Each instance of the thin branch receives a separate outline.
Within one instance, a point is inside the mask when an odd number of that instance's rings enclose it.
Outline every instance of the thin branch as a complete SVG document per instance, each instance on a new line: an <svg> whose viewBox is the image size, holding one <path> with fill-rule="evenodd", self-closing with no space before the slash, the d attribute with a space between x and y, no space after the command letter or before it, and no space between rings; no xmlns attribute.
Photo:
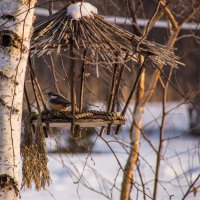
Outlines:
<svg viewBox="0 0 200 200"><path fill-rule="evenodd" d="M199 179L200 177L200 173L189 187L185 194L181 200L184 200L188 195L191 191L191 190L195 184Z"/></svg>

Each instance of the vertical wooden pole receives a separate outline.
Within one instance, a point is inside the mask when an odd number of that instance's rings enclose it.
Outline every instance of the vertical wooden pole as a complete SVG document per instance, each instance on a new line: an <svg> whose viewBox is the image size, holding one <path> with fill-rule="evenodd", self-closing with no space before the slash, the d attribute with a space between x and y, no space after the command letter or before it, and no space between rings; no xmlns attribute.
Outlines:
<svg viewBox="0 0 200 200"><path fill-rule="evenodd" d="M129 96L122 112L121 115L124 116L126 112L132 98L134 93L137 88L138 82L140 81L142 74L142 73L144 69L146 60L146 57L145 57L143 62L142 63L137 76L132 88ZM118 125L116 129L115 135L116 134L118 134L119 130L121 126L122 125ZM141 58L140 59L141 61ZM142 59L143 61L143 58Z"/></svg>
<svg viewBox="0 0 200 200"><path fill-rule="evenodd" d="M85 48L84 50L84 54L82 63L81 72L81 78L80 91L79 106L79 110L82 111L83 103L84 86L85 84L85 75L86 61L86 54L87 52Z"/></svg>
<svg viewBox="0 0 200 200"><path fill-rule="evenodd" d="M76 100L75 85L75 70L74 51L73 52L74 47L74 43L75 42L71 41L70 48L70 67L71 83L71 88L70 86L71 92L71 110L73 117L74 118L76 105ZM74 134L74 119L73 120L72 118L71 129L72 134Z"/></svg>
<svg viewBox="0 0 200 200"><path fill-rule="evenodd" d="M120 86L121 80L122 79L125 67L126 66L122 65L119 72L118 79L117 83L116 84L115 93L113 97L113 102L112 106L111 111L114 111L115 105L115 104L119 90Z"/></svg>
<svg viewBox="0 0 200 200"><path fill-rule="evenodd" d="M116 84L115 92L113 97L113 101L111 109L111 111L114 111L115 105L115 104L119 90L120 86L121 80L122 79L125 67L125 66L123 63L118 74L118 80ZM124 63L126 61L128 57L128 53L127 53L124 59Z"/></svg>
<svg viewBox="0 0 200 200"><path fill-rule="evenodd" d="M115 63L112 82L111 91L109 102L108 107L107 111L108 109L108 112L111 112L112 106L113 108L114 98L115 93L116 81L117 75L118 63ZM117 58L116 61L117 62L118 62Z"/></svg>
<svg viewBox="0 0 200 200"><path fill-rule="evenodd" d="M113 106L114 97L115 93L116 81L117 74L118 62L117 64L118 60L116 58L116 64L115 62L114 69L112 82L110 95L107 111L110 112L111 112L111 110ZM101 131L100 132L101 137L104 133L105 127L102 127ZM111 125L108 125L107 135L108 133L109 135L110 131Z"/></svg>
<svg viewBox="0 0 200 200"><path fill-rule="evenodd" d="M24 90L25 98L27 103L27 107L30 114L31 113L31 109L30 102L28 97L27 88L26 90L26 85L24 83Z"/></svg>

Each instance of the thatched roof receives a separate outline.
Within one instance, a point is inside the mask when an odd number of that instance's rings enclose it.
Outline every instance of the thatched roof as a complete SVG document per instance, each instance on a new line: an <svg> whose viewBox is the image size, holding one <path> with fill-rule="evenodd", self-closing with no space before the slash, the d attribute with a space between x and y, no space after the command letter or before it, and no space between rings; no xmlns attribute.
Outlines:
<svg viewBox="0 0 200 200"><path fill-rule="evenodd" d="M112 23L105 21L103 17L97 14L93 14L93 17L83 17L78 20L74 20L68 15L67 10L68 5L56 13L48 17L35 26L32 42L31 50L39 55L55 50L59 52L61 48L68 48L73 46L74 49L82 55L81 49L85 49L89 52L87 60L94 61L98 58L106 62L115 62L117 57L122 60L126 60L126 61L131 59L136 61L138 54L144 55L149 57L154 63L159 64L166 64L175 67L180 64L179 59L173 52L167 50L165 46L152 42L145 40L141 40L141 38L131 33Z"/></svg>

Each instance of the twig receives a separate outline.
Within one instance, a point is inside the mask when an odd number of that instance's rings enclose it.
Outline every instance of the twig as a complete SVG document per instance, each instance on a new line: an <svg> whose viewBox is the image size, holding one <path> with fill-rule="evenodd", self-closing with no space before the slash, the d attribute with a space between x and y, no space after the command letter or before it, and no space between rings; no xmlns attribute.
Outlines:
<svg viewBox="0 0 200 200"><path fill-rule="evenodd" d="M125 105L123 110L121 114L123 116L124 116L126 112L131 100L136 89L138 83L140 79L142 73L145 67L146 60L147 58L145 57L141 67L140 68L138 74L134 83L132 89L128 98ZM118 134L119 130L121 126L122 125L118 125L116 129L115 135L116 134Z"/></svg>
<svg viewBox="0 0 200 200"><path fill-rule="evenodd" d="M146 200L146 191L145 186L141 172L140 167L140 162L138 161L136 165L140 180L142 185L143 193L143 200Z"/></svg>
<svg viewBox="0 0 200 200"><path fill-rule="evenodd" d="M149 27L150 29L152 22L153 24L156 17L160 7L161 0L159 0L157 4L156 9L153 13L155 13L153 15L147 24L147 25L143 33L143 35L137 45L136 50L137 52L141 43L142 45L142 43L145 39L149 31Z"/></svg>
<svg viewBox="0 0 200 200"><path fill-rule="evenodd" d="M49 7L48 12L49 10L49 15L52 15L53 13L53 1L49 1Z"/></svg>
<svg viewBox="0 0 200 200"><path fill-rule="evenodd" d="M190 192L191 189L199 179L200 177L200 173L189 187L185 194L181 200L183 200L187 197Z"/></svg>
<svg viewBox="0 0 200 200"><path fill-rule="evenodd" d="M68 90L67 89L66 93L68 96L68 92L70 89L69 83L68 78L69 80L67 72L65 68L65 67L62 56L63 55L59 54L60 59L62 68L65 75L65 79L67 88Z"/></svg>
<svg viewBox="0 0 200 200"><path fill-rule="evenodd" d="M167 95L169 84L169 82L167 82L166 85L163 85L163 91L162 108L162 117L160 129L159 140L159 144L157 153L156 164L155 176L154 183L153 199L156 200L157 198L158 183L159 179L160 165L162 155L163 143L164 133L164 129L166 114L166 109ZM168 77L169 81L171 78L173 69L171 67Z"/></svg>
<svg viewBox="0 0 200 200"><path fill-rule="evenodd" d="M114 111L115 105L115 104L119 90L120 86L121 80L122 79L125 67L123 63L122 65L119 72L118 73L118 79L116 85L115 92L113 97L113 101L111 111ZM125 59L125 61L128 57L128 54L126 54Z"/></svg>
<svg viewBox="0 0 200 200"><path fill-rule="evenodd" d="M30 73L33 80L34 81L40 96L42 103L42 104L44 108L45 110L46 108L46 106L43 94L42 95L42 90L41 89L35 73L34 69L33 69L30 56L29 56L28 60L30 69Z"/></svg>
<svg viewBox="0 0 200 200"><path fill-rule="evenodd" d="M53 59L51 54L48 56L50 56L51 66L50 70L51 69L52 78L54 83L55 89L56 87L56 91L59 95L63 96L62 95L57 84L57 80L55 72L54 63Z"/></svg>
<svg viewBox="0 0 200 200"><path fill-rule="evenodd" d="M35 100L37 107L38 112L41 113L41 109L39 103L38 97L36 93L35 83L34 82L33 75L30 73L31 80L33 92L34 94Z"/></svg>

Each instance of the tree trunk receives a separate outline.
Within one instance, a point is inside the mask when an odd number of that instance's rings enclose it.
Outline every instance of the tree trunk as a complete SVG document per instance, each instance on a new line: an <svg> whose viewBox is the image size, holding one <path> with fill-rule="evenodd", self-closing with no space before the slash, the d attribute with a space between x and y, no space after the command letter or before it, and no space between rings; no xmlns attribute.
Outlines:
<svg viewBox="0 0 200 200"><path fill-rule="evenodd" d="M29 52L30 38L32 28L34 9L30 9L35 5L36 0L0 0L0 51L0 199L7 200L15 200L19 199L19 189L20 181L19 177L20 169L20 145L21 123L22 112L23 94L24 83L27 61Z"/></svg>
<svg viewBox="0 0 200 200"><path fill-rule="evenodd" d="M129 200L130 198L131 189L133 180L133 170L136 164L138 157L139 151L140 135L140 131L142 128L142 117L144 108L146 104L149 100L153 94L155 88L159 79L160 75L160 71L163 67L163 65L159 66L159 68L156 68L154 72L146 90L147 91L144 95L144 73L140 80L140 82L138 86L138 93L136 97L136 104L135 109L133 115L133 119L134 121L130 132L131 148L125 169L126 174L124 174L122 185L121 194L121 200ZM175 31L171 33L167 46L168 50L171 50L174 45L180 30L180 28Z"/></svg>

